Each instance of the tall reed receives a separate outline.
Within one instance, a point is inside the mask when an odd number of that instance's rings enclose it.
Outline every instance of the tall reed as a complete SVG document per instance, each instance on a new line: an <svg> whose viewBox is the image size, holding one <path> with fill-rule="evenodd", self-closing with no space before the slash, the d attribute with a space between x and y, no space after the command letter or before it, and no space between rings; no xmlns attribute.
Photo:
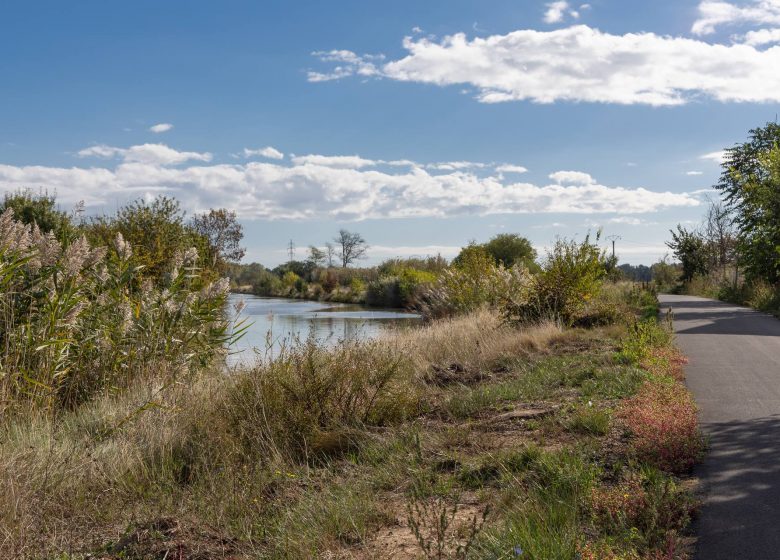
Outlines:
<svg viewBox="0 0 780 560"><path fill-rule="evenodd" d="M229 285L226 278L202 287L195 248L175 256L165 277L154 283L143 276L143 269L135 264L130 246L118 233L111 247L91 247L84 237L62 244L54 235L16 221L10 208L0 215L0 411L3 415L21 406L55 412L62 408L71 408L106 390L126 386L133 380L159 366L174 377L214 361L224 352L225 343L241 329L232 328L224 312Z"/></svg>

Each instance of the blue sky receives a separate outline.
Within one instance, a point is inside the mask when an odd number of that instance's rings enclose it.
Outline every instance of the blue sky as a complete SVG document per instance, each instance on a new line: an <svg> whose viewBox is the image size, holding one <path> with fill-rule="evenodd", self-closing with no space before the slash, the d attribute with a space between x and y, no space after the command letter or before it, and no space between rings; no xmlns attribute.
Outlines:
<svg viewBox="0 0 780 560"><path fill-rule="evenodd" d="M64 210L83 199L91 213L110 211L130 199L166 194L178 197L189 213L220 205L237 211L245 227L248 258L273 266L285 259L285 246L291 237L299 247L324 244L340 227L360 231L373 247L372 261L395 255L454 254L461 245L506 231L526 235L542 250L556 235L574 237L603 226L605 235L621 235L617 248L623 262L649 263L663 255L669 228L700 219L704 195L720 173L717 152L745 138L749 129L775 119L780 99L780 0L747 0L538 2L534 1L317 2L269 1L8 1L0 7L0 190L30 187L56 191Z"/></svg>

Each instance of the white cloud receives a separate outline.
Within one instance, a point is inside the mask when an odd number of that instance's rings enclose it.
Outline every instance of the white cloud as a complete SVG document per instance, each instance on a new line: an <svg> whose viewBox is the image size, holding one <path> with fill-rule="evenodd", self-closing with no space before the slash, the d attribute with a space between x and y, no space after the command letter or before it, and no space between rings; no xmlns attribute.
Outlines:
<svg viewBox="0 0 780 560"><path fill-rule="evenodd" d="M749 24L776 25L780 24L780 0L755 0L743 5L739 5L729 2L718 0L704 0L698 4L699 17L694 23L691 30L694 34L703 35L714 33L718 27L726 25L740 25Z"/></svg>
<svg viewBox="0 0 780 560"><path fill-rule="evenodd" d="M172 130L174 127L174 125L169 123L160 123L154 125L149 128L149 131L156 133L163 133Z"/></svg>
<svg viewBox="0 0 780 560"><path fill-rule="evenodd" d="M576 171L557 171L549 175L549 178L559 184L576 185L591 185L596 183L592 176L587 173Z"/></svg>
<svg viewBox="0 0 780 560"><path fill-rule="evenodd" d="M323 73L312 71L308 71L308 80L311 82L321 82L335 80L353 75L357 75L367 77L378 76L380 72L376 64L384 59L384 55L360 55L348 50L333 50L329 51L316 51L311 54L324 62L330 62L341 63L345 66L338 65L329 72Z"/></svg>
<svg viewBox="0 0 780 560"><path fill-rule="evenodd" d="M700 156L700 159L709 160L721 164L725 161L726 153L725 149L720 151L717 151L704 154Z"/></svg>
<svg viewBox="0 0 780 560"><path fill-rule="evenodd" d="M508 34L469 39L462 32L436 41L426 38L405 37L403 44L408 56L378 64L375 56L369 60L350 51L331 51L320 59L338 65L328 73L310 73L309 80L316 81L360 75L443 86L470 86L475 88L477 101L488 103L527 100L539 103L552 103L558 101L614 103L618 104L681 105L697 98L708 97L724 102L780 102L780 47L761 51L744 44L726 45L709 43L689 38L662 36L649 33L610 34L582 25L550 31L520 30Z"/></svg>
<svg viewBox="0 0 780 560"><path fill-rule="evenodd" d="M56 193L64 205L84 200L91 209L111 209L128 200L164 194L179 198L188 211L201 211L211 207L226 207L236 210L242 218L287 219L330 219L357 220L371 218L386 218L543 213L617 213L624 215L647 213L670 208L699 206L699 199L688 193L657 192L644 189L602 185L587 174L579 172L558 172L553 174L556 184L540 185L513 181L494 176L480 176L468 169L433 173L419 166L387 167L387 171L374 166L376 162L356 156L301 156L293 158L291 163L250 161L243 164L202 164L211 157L208 153L180 152L166 146L146 144L127 148L96 146L83 150L82 157L113 157L122 159L107 167L72 168L0 165L0 190L8 192L33 185ZM172 166L189 160L200 163Z"/></svg>
<svg viewBox="0 0 780 560"><path fill-rule="evenodd" d="M247 158L258 156L264 157L266 158L280 160L284 158L284 153L270 146L258 149L252 149L244 148L243 153L244 157Z"/></svg>
<svg viewBox="0 0 780 560"><path fill-rule="evenodd" d="M686 175L691 176L699 176L703 174L703 172L701 171L688 171L687 170Z"/></svg>
<svg viewBox="0 0 780 560"><path fill-rule="evenodd" d="M370 167L375 166L378 162L360 157L356 155L348 156L329 156L312 154L308 155L291 157L294 165L306 165L321 166L342 169L359 169L365 167Z"/></svg>
<svg viewBox="0 0 780 560"><path fill-rule="evenodd" d="M562 22L569 7L568 1L555 1L550 3L546 4L547 10L546 10L543 18L545 23L552 24Z"/></svg>
<svg viewBox="0 0 780 560"><path fill-rule="evenodd" d="M212 160L212 154L208 153L188 152L177 151L163 144L150 144L149 143L130 147L126 149L102 145L98 145L83 149L77 153L77 157L88 157L109 158L122 157L126 163L143 163L153 165L174 165L193 160L208 162Z"/></svg>
<svg viewBox="0 0 780 560"><path fill-rule="evenodd" d="M515 173L520 174L525 173L529 170L523 166L508 164L503 164L496 167L496 171L500 173Z"/></svg>
<svg viewBox="0 0 780 560"><path fill-rule="evenodd" d="M454 161L450 162L442 162L427 164L425 167L432 169L449 171L473 168L482 168L486 167L486 164L477 162L463 161Z"/></svg>
<svg viewBox="0 0 780 560"><path fill-rule="evenodd" d="M761 46L774 43L780 43L780 28L775 28L771 29L763 29L747 32L742 40L745 44L753 46Z"/></svg>

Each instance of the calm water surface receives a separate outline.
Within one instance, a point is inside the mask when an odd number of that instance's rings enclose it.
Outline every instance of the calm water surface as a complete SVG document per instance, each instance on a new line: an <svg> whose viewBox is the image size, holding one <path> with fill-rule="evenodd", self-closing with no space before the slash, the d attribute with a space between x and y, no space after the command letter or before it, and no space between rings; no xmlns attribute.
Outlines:
<svg viewBox="0 0 780 560"><path fill-rule="evenodd" d="M419 315L397 310L386 310L356 305L277 298L270 298L239 294L230 294L231 306L243 300L246 306L240 315L251 324L243 338L233 345L228 361L230 365L250 364L260 359L278 354L281 347L298 338L304 340L311 335L324 344L335 344L340 340L358 338L375 338L389 326L408 326L417 324L420 320Z"/></svg>

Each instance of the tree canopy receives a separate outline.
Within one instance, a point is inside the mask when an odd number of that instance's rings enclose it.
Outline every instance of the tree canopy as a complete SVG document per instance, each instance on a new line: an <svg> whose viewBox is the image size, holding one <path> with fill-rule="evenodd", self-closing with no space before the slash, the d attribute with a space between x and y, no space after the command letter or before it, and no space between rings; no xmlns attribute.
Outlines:
<svg viewBox="0 0 780 560"><path fill-rule="evenodd" d="M774 284L780 282L780 124L769 123L764 127L751 130L749 140L727 150L720 179L716 186L723 194L728 208L733 214L734 223L737 229L739 255L741 263L750 278L766 280Z"/></svg>

